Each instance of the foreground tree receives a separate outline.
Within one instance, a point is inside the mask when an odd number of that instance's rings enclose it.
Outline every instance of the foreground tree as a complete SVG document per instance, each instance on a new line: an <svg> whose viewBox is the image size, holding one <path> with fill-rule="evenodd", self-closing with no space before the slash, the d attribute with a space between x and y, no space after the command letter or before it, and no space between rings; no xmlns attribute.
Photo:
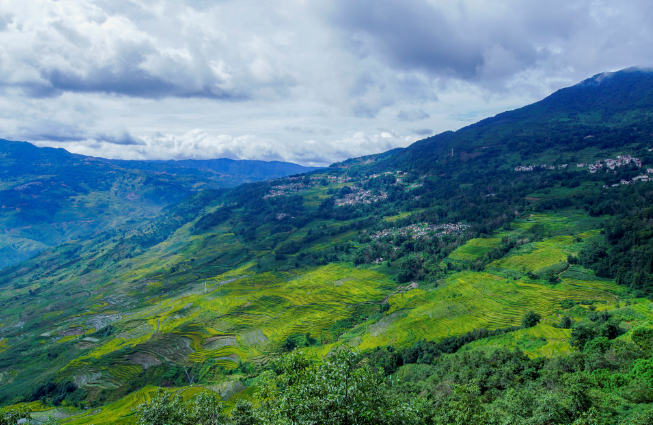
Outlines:
<svg viewBox="0 0 653 425"><path fill-rule="evenodd" d="M31 409L23 406L11 409L0 409L0 425L15 425L22 422L28 423L31 418Z"/></svg>
<svg viewBox="0 0 653 425"><path fill-rule="evenodd" d="M220 425L228 423L228 418L223 413L224 407L219 396L217 394L210 392L201 393L189 401L185 401L181 395L159 389L156 395L151 402L142 404L137 407L140 416L138 421L138 425Z"/></svg>
<svg viewBox="0 0 653 425"><path fill-rule="evenodd" d="M346 349L328 357L321 363L311 360L301 353L296 351L274 362L273 368L259 394L261 404L258 411L261 424L275 424L372 425L415 424L420 423L417 406L400 399L390 393L387 383L381 375L367 365L361 363L361 356Z"/></svg>

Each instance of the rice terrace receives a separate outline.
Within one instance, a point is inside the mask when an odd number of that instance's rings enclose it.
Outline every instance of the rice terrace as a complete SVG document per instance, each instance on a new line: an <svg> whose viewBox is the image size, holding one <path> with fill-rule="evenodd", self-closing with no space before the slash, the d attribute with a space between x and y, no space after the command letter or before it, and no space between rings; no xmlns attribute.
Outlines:
<svg viewBox="0 0 653 425"><path fill-rule="evenodd" d="M653 71L641 66L588 76L587 70L625 62L607 44L629 51L629 40L614 38L594 51L587 41L571 50L607 60L584 68L561 46L578 33L566 26L591 19L610 21L637 9L637 17L648 16L645 6L609 8L601 2L545 9L502 2L491 11L462 0L451 10L433 2L279 2L128 2L11 0L0 6L0 128L13 140L0 141L0 424L123 425L652 425L653 415ZM526 34L543 19L557 20L552 10L568 15L563 37ZM522 41L509 49L506 31ZM497 23L509 9L515 20ZM538 19L521 16L529 7ZM644 29L635 39L651 39Z"/></svg>

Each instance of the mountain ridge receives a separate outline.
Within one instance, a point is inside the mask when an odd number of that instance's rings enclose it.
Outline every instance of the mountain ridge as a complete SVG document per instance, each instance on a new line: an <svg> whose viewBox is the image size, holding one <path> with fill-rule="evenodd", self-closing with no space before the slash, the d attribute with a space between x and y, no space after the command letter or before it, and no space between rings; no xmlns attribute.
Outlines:
<svg viewBox="0 0 653 425"><path fill-rule="evenodd" d="M199 190L235 186L244 182L262 180L314 169L288 163L274 162L218 160L201 162L184 162L185 166L169 162L162 166L158 163L114 161L67 152L61 148L38 147L28 142L17 142L0 139L0 198L1 202L0 223L5 230L0 236L0 269L27 259L47 248L70 239L87 236L103 229L121 225L129 221L151 217L163 207L177 202ZM220 173L203 167L222 165Z"/></svg>

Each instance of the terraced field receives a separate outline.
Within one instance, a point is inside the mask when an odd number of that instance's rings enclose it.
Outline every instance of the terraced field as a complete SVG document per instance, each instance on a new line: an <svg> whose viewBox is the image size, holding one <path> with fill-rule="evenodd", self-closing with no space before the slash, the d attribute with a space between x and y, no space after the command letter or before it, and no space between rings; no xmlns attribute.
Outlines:
<svg viewBox="0 0 653 425"><path fill-rule="evenodd" d="M490 267L503 268L516 271L527 272L535 272L557 264L566 262L567 256L565 249L566 245L572 244L572 237L558 237L545 242L538 242L523 246L519 251L512 255L497 260L490 264Z"/></svg>
<svg viewBox="0 0 653 425"><path fill-rule="evenodd" d="M519 325L525 313L534 310L546 319L537 327L475 342L469 346L494 345L520 349L532 356L552 356L569 352L569 331L553 327L562 300L596 300L607 307L618 301L623 289L609 280L596 278L593 273L576 266L568 268L567 255L574 254L598 233L592 220L575 235L568 234L571 220L587 220L583 217L539 214L520 219L488 238L472 239L451 253L450 258L461 265L475 260L497 247L505 236L520 238L537 228L545 235L537 242L525 243L477 273L469 270L449 274L435 285L409 285L400 290L394 277L398 269L385 264L356 266L342 262L315 267L261 272L256 262L241 262L226 255L242 248L234 234L218 233L200 237L192 235L189 224L136 259L126 259L118 277L103 281L100 273L88 275L88 291L79 295L80 306L56 302L38 316L43 322L39 339L45 346L76 344L76 354L60 365L55 377L59 381L69 380L89 392L122 391L153 368L160 371L180 366L213 376L207 386L217 391L229 384L238 389L232 399L251 397L254 387L228 383L243 377L238 367L247 362L259 366L280 353L289 336L310 334L318 344L304 349L316 355L325 355L342 345L367 350L383 345L406 346L423 339L435 341L481 328L494 329ZM68 408L61 415L76 414L64 423L135 423L131 409L152 395L154 387L146 387L100 409L84 412ZM350 319L359 306L375 306L355 327L333 335L333 325ZM316 253L337 241L346 241L357 234L353 231L313 242L306 251ZM558 284L528 277L526 272L542 273L550 269L561 278ZM213 255L237 265L228 269L211 267ZM18 341L11 339L0 340L0 353ZM650 316L650 308L638 304L633 307ZM8 319L5 326L22 326L20 321ZM204 264L200 267L189 266L190 251L196 263ZM184 394L203 390L199 387L187 387ZM174 266L181 272L172 275L167 271ZM111 335L96 334L110 328ZM315 223L321 227L329 221Z"/></svg>
<svg viewBox="0 0 653 425"><path fill-rule="evenodd" d="M437 289L431 291L413 290L405 294L394 295L387 300L391 306L390 314L397 313L391 323L383 326L383 331L375 330L360 337L359 349L367 349L382 345L406 345L422 339L437 340L449 336L458 335L479 328L494 329L520 325L525 313L532 310L543 315L549 315L559 309L560 302L567 299L582 300L592 299L608 301L614 299L613 295L605 292L606 285L596 285L596 289L586 286L576 286L565 283L555 285L532 283L525 279L516 280L503 278L493 274L483 273L463 272L450 277Z"/></svg>
<svg viewBox="0 0 653 425"><path fill-rule="evenodd" d="M148 386L125 397L113 403L111 403L99 409L94 409L82 414L78 414L66 417L60 420L61 423L72 425L85 425L89 424L100 425L118 424L123 425L134 424L138 421L135 412L135 408L143 403L151 401L152 397L156 394L157 388L152 386ZM178 389L174 388L166 390L181 394L184 399L189 399L201 392L207 390L201 387L186 387ZM33 415L37 418L44 415Z"/></svg>
<svg viewBox="0 0 653 425"><path fill-rule="evenodd" d="M473 261L490 251L501 243L501 238L478 238L467 241L466 243L455 250L449 255L449 258L460 261Z"/></svg>

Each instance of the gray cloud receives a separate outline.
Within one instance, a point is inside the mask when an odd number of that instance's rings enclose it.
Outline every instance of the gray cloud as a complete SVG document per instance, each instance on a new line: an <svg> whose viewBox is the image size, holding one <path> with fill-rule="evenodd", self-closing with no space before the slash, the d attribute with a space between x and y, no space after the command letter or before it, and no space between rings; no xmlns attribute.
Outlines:
<svg viewBox="0 0 653 425"><path fill-rule="evenodd" d="M645 53L653 50L653 2L641 0L552 0L458 1L416 0L324 0L317 2L286 0L156 0L3 0L0 9L0 137L54 144L79 153L125 158L180 158L228 156L234 158L279 159L322 165L339 159L406 145L420 137L459 127L502 111L519 107L602 71L612 71L634 65L653 66L653 58Z"/></svg>
<svg viewBox="0 0 653 425"><path fill-rule="evenodd" d="M291 132L305 134L312 134L315 132L312 128L297 126L293 126L291 127L285 127L286 130Z"/></svg>
<svg viewBox="0 0 653 425"><path fill-rule="evenodd" d="M586 68L600 62L621 63L618 67L626 66L623 61L644 59L636 49L618 49L627 45L651 46L651 24L642 19L652 11L651 3L640 0L589 2L581 0L554 0L547 2L515 0L489 3L480 1L438 2L426 0L362 0L354 2L343 0L332 0L322 7L333 24L339 28L348 48L360 58L374 57L397 69L423 71L440 78L456 78L484 83L509 80L519 74L534 70L546 70L557 76L579 68ZM615 53L608 61L602 56L609 51ZM634 23L640 35L636 37L632 30ZM649 40L632 38L645 35Z"/></svg>
<svg viewBox="0 0 653 425"><path fill-rule="evenodd" d="M110 144L126 146L146 146L146 143L142 140L134 137L126 131L118 134L99 134L93 138L101 142L110 143Z"/></svg>
<svg viewBox="0 0 653 425"><path fill-rule="evenodd" d="M422 109L412 109L410 110L400 110L397 114L397 119L400 121L418 121L426 119L431 116Z"/></svg>
<svg viewBox="0 0 653 425"><path fill-rule="evenodd" d="M433 130L429 129L414 129L412 132L413 134L421 136L428 136L433 134Z"/></svg>

